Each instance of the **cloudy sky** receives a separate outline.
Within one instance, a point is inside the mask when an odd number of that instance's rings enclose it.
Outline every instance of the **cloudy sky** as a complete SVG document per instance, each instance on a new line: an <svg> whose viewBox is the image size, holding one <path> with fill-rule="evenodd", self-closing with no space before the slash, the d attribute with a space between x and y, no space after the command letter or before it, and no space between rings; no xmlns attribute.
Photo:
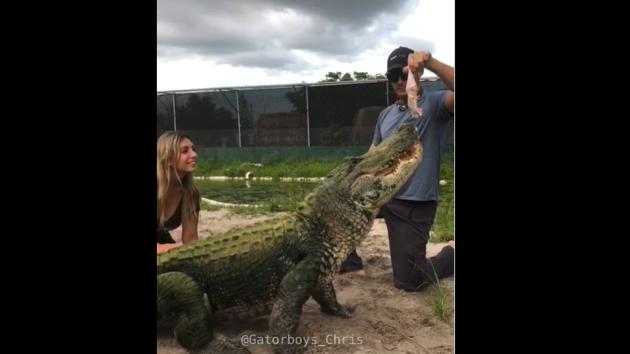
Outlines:
<svg viewBox="0 0 630 354"><path fill-rule="evenodd" d="M430 50L437 59L454 66L454 0L242 0L226 1L204 0L157 0L157 91L203 88L301 83L313 83L322 80L328 72L367 72L372 75L385 72L386 57L400 44L416 50ZM435 76L429 72L425 72L425 76Z"/></svg>

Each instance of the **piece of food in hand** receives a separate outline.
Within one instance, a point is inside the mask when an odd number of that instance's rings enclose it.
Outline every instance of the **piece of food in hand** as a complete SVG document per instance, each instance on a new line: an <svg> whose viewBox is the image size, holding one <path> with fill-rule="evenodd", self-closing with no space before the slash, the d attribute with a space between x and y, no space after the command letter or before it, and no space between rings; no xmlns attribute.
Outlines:
<svg viewBox="0 0 630 354"><path fill-rule="evenodd" d="M413 118L417 118L422 115L422 109L417 106L418 94L418 87L413 74L410 69L408 72L408 77L406 87L407 97L408 101L407 105L411 112Z"/></svg>

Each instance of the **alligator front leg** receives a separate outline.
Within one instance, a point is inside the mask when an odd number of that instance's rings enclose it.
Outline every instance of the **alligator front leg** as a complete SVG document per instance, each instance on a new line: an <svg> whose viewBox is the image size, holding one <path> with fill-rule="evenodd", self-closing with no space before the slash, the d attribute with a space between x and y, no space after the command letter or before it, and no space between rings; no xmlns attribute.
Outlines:
<svg viewBox="0 0 630 354"><path fill-rule="evenodd" d="M318 285L312 290L311 294L314 299L321 307L321 311L329 314L342 317L347 318L351 317L352 309L351 307L344 306L338 303L332 281L328 281Z"/></svg>
<svg viewBox="0 0 630 354"><path fill-rule="evenodd" d="M211 312L204 303L203 293L199 285L188 275L178 272L162 273L157 276L157 304L158 316L163 315L176 318L174 333L179 344L191 353L199 354L222 353L249 353L249 351L230 341L226 337L212 334Z"/></svg>
<svg viewBox="0 0 630 354"><path fill-rule="evenodd" d="M270 335L277 338L280 342L284 339L284 343L289 341L288 336L295 336L303 306L308 299L312 289L316 284L318 275L314 260L307 258L299 263L289 272L285 276L281 282L276 300L274 303L270 317ZM274 353L300 353L307 349L303 346L286 344L274 347Z"/></svg>

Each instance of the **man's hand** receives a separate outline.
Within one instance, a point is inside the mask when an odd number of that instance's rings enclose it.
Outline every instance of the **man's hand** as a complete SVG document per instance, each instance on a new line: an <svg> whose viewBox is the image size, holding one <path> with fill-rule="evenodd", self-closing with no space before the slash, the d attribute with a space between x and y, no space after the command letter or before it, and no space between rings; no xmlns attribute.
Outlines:
<svg viewBox="0 0 630 354"><path fill-rule="evenodd" d="M421 52L410 53L408 57L408 65L409 69L413 72L418 72L418 77L421 77L427 64L432 58L431 52L427 51L419 51Z"/></svg>

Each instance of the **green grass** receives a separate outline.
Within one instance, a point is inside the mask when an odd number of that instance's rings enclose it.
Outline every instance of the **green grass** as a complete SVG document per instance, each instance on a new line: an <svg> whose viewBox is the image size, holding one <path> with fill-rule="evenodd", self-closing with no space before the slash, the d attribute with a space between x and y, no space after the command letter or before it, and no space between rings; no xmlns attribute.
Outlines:
<svg viewBox="0 0 630 354"><path fill-rule="evenodd" d="M214 211L225 208L229 211L228 215L265 215L280 212L291 211L297 209L298 205L303 201L305 196L299 193L294 194L282 197L273 197L266 201L258 204L260 206L252 207L244 207L240 206L234 207L228 207L215 205L202 201L201 206L201 210Z"/></svg>
<svg viewBox="0 0 630 354"><path fill-rule="evenodd" d="M201 210L210 211L216 211L221 209L224 207L215 205L202 201L201 204Z"/></svg>
<svg viewBox="0 0 630 354"><path fill-rule="evenodd" d="M440 179L445 180L447 184L443 186L440 186L438 207L432 230L431 242L445 242L454 239L454 215L455 211L454 190L454 162L452 153L445 153L441 166L440 173Z"/></svg>
<svg viewBox="0 0 630 354"><path fill-rule="evenodd" d="M430 302L432 307L433 314L438 318L447 323L451 323L453 312L453 293L451 288L440 282L437 282L431 286Z"/></svg>
<svg viewBox="0 0 630 354"><path fill-rule="evenodd" d="M263 203L259 206L255 207L235 207L229 208L230 214L249 215L262 215L293 210L295 210L298 204L302 199L299 200L299 201L292 197L288 197L282 199L274 198L269 201Z"/></svg>
<svg viewBox="0 0 630 354"><path fill-rule="evenodd" d="M274 213L281 211L282 210L277 210L275 206L265 204L259 207L232 207L228 208L229 212L228 216L229 215L248 215L252 216L261 215L266 215Z"/></svg>
<svg viewBox="0 0 630 354"><path fill-rule="evenodd" d="M275 178L282 177L324 177L343 160L322 161L313 159L300 160L296 159L281 160L275 157L262 160L262 167L258 167L248 162L239 161L226 163L213 159L206 159L198 163L196 175L203 176L219 176L242 177L250 170L254 176ZM440 178L448 183L440 188L440 198L432 230L431 242L444 242L454 239L454 164L452 151L447 151L443 157L440 173ZM239 214L253 215L294 210L304 197L300 195L282 199L273 198L258 208L230 208L232 213ZM216 210L221 208L209 205L201 208L214 208L205 210Z"/></svg>
<svg viewBox="0 0 630 354"><path fill-rule="evenodd" d="M281 177L321 177L325 176L343 160L337 160L323 161L311 159L302 160L298 159L294 159L280 160L275 157L270 159L265 159L261 162L262 166L257 166L250 162L235 161L226 163L215 159L207 159L203 160L198 163L196 175L201 176L218 176L243 177L247 172L251 172L255 176L260 176L276 178Z"/></svg>

